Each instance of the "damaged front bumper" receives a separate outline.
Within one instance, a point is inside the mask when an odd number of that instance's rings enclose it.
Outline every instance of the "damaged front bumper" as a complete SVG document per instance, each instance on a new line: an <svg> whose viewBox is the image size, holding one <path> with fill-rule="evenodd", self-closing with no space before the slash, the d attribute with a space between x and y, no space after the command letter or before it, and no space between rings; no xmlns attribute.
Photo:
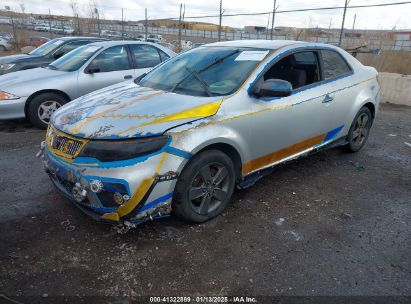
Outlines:
<svg viewBox="0 0 411 304"><path fill-rule="evenodd" d="M171 202L175 185L178 175L172 168L177 168L185 160L163 151L150 157L137 160L135 164L125 166L120 162L110 168L89 163L83 164L66 161L55 155L48 148L44 141L37 156L43 159L43 166L55 187L68 198L80 209L95 220L129 227L133 227L148 220L152 220L166 216L171 212Z"/></svg>

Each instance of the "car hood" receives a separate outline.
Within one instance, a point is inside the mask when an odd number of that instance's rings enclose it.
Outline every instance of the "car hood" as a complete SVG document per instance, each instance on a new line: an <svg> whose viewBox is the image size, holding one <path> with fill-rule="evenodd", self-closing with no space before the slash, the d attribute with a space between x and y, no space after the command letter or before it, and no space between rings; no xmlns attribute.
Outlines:
<svg viewBox="0 0 411 304"><path fill-rule="evenodd" d="M47 79L55 77L69 72L53 70L45 68L35 68L33 69L23 70L10 73L0 76L0 89L6 91L10 88L16 89L21 86L27 86L28 83L34 81L38 82L38 81ZM17 94L20 92L8 92Z"/></svg>
<svg viewBox="0 0 411 304"><path fill-rule="evenodd" d="M0 57L0 64L9 63L13 63L26 62L37 58L40 56L24 54L19 54L17 55L12 55Z"/></svg>
<svg viewBox="0 0 411 304"><path fill-rule="evenodd" d="M198 97L167 92L139 86L132 82L126 82L102 89L79 98L62 107L53 115L51 124L59 130L77 137L95 139L122 139L160 135L171 128L216 114L222 101L222 97Z"/></svg>

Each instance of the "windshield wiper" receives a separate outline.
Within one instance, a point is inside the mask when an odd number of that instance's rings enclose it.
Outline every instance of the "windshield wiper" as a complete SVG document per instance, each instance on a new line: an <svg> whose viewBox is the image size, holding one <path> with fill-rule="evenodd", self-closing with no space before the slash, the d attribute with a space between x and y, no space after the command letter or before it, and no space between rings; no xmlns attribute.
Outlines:
<svg viewBox="0 0 411 304"><path fill-rule="evenodd" d="M209 97L212 95L209 89L209 85L208 84L199 74L199 73L192 69L188 67L185 67L185 69L199 81L203 86L206 92Z"/></svg>
<svg viewBox="0 0 411 304"><path fill-rule="evenodd" d="M214 60L214 61L197 72L200 73L221 62L235 54L241 51L239 50L241 49L236 49L226 55L219 57L215 59Z"/></svg>

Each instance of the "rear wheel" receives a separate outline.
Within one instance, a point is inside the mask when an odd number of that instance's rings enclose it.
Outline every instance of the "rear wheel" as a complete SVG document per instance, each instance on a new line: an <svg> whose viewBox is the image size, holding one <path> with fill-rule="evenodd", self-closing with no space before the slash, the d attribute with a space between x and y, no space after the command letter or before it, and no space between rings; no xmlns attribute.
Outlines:
<svg viewBox="0 0 411 304"><path fill-rule="evenodd" d="M39 128L43 129L47 128L51 118L52 114L59 108L68 101L62 96L58 94L54 93L44 93L34 97L30 102L27 113L29 121L34 125Z"/></svg>
<svg viewBox="0 0 411 304"><path fill-rule="evenodd" d="M0 51L2 52L6 51L6 50L5 46L1 45L0 46Z"/></svg>
<svg viewBox="0 0 411 304"><path fill-rule="evenodd" d="M356 116L352 124L347 138L348 144L344 146L345 150L349 152L356 152L360 150L365 144L367 140L369 135L372 122L372 115L370 111L367 107L362 107Z"/></svg>
<svg viewBox="0 0 411 304"><path fill-rule="evenodd" d="M235 181L235 172L233 163L229 157L221 151L215 150L207 150L195 156L184 169L178 180L173 201L173 210L176 215L188 221L200 223L208 220L220 214L227 206L233 193Z"/></svg>

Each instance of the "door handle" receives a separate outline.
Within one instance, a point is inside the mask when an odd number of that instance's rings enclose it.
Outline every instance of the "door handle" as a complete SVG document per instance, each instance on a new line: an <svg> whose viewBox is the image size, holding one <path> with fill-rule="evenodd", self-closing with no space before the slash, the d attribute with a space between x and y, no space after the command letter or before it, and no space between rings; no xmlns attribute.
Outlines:
<svg viewBox="0 0 411 304"><path fill-rule="evenodd" d="M334 99L335 98L331 97L328 93L324 98L322 102L323 103L329 103L333 101Z"/></svg>
<svg viewBox="0 0 411 304"><path fill-rule="evenodd" d="M128 75L124 76L124 79L131 79L134 77L131 75Z"/></svg>

